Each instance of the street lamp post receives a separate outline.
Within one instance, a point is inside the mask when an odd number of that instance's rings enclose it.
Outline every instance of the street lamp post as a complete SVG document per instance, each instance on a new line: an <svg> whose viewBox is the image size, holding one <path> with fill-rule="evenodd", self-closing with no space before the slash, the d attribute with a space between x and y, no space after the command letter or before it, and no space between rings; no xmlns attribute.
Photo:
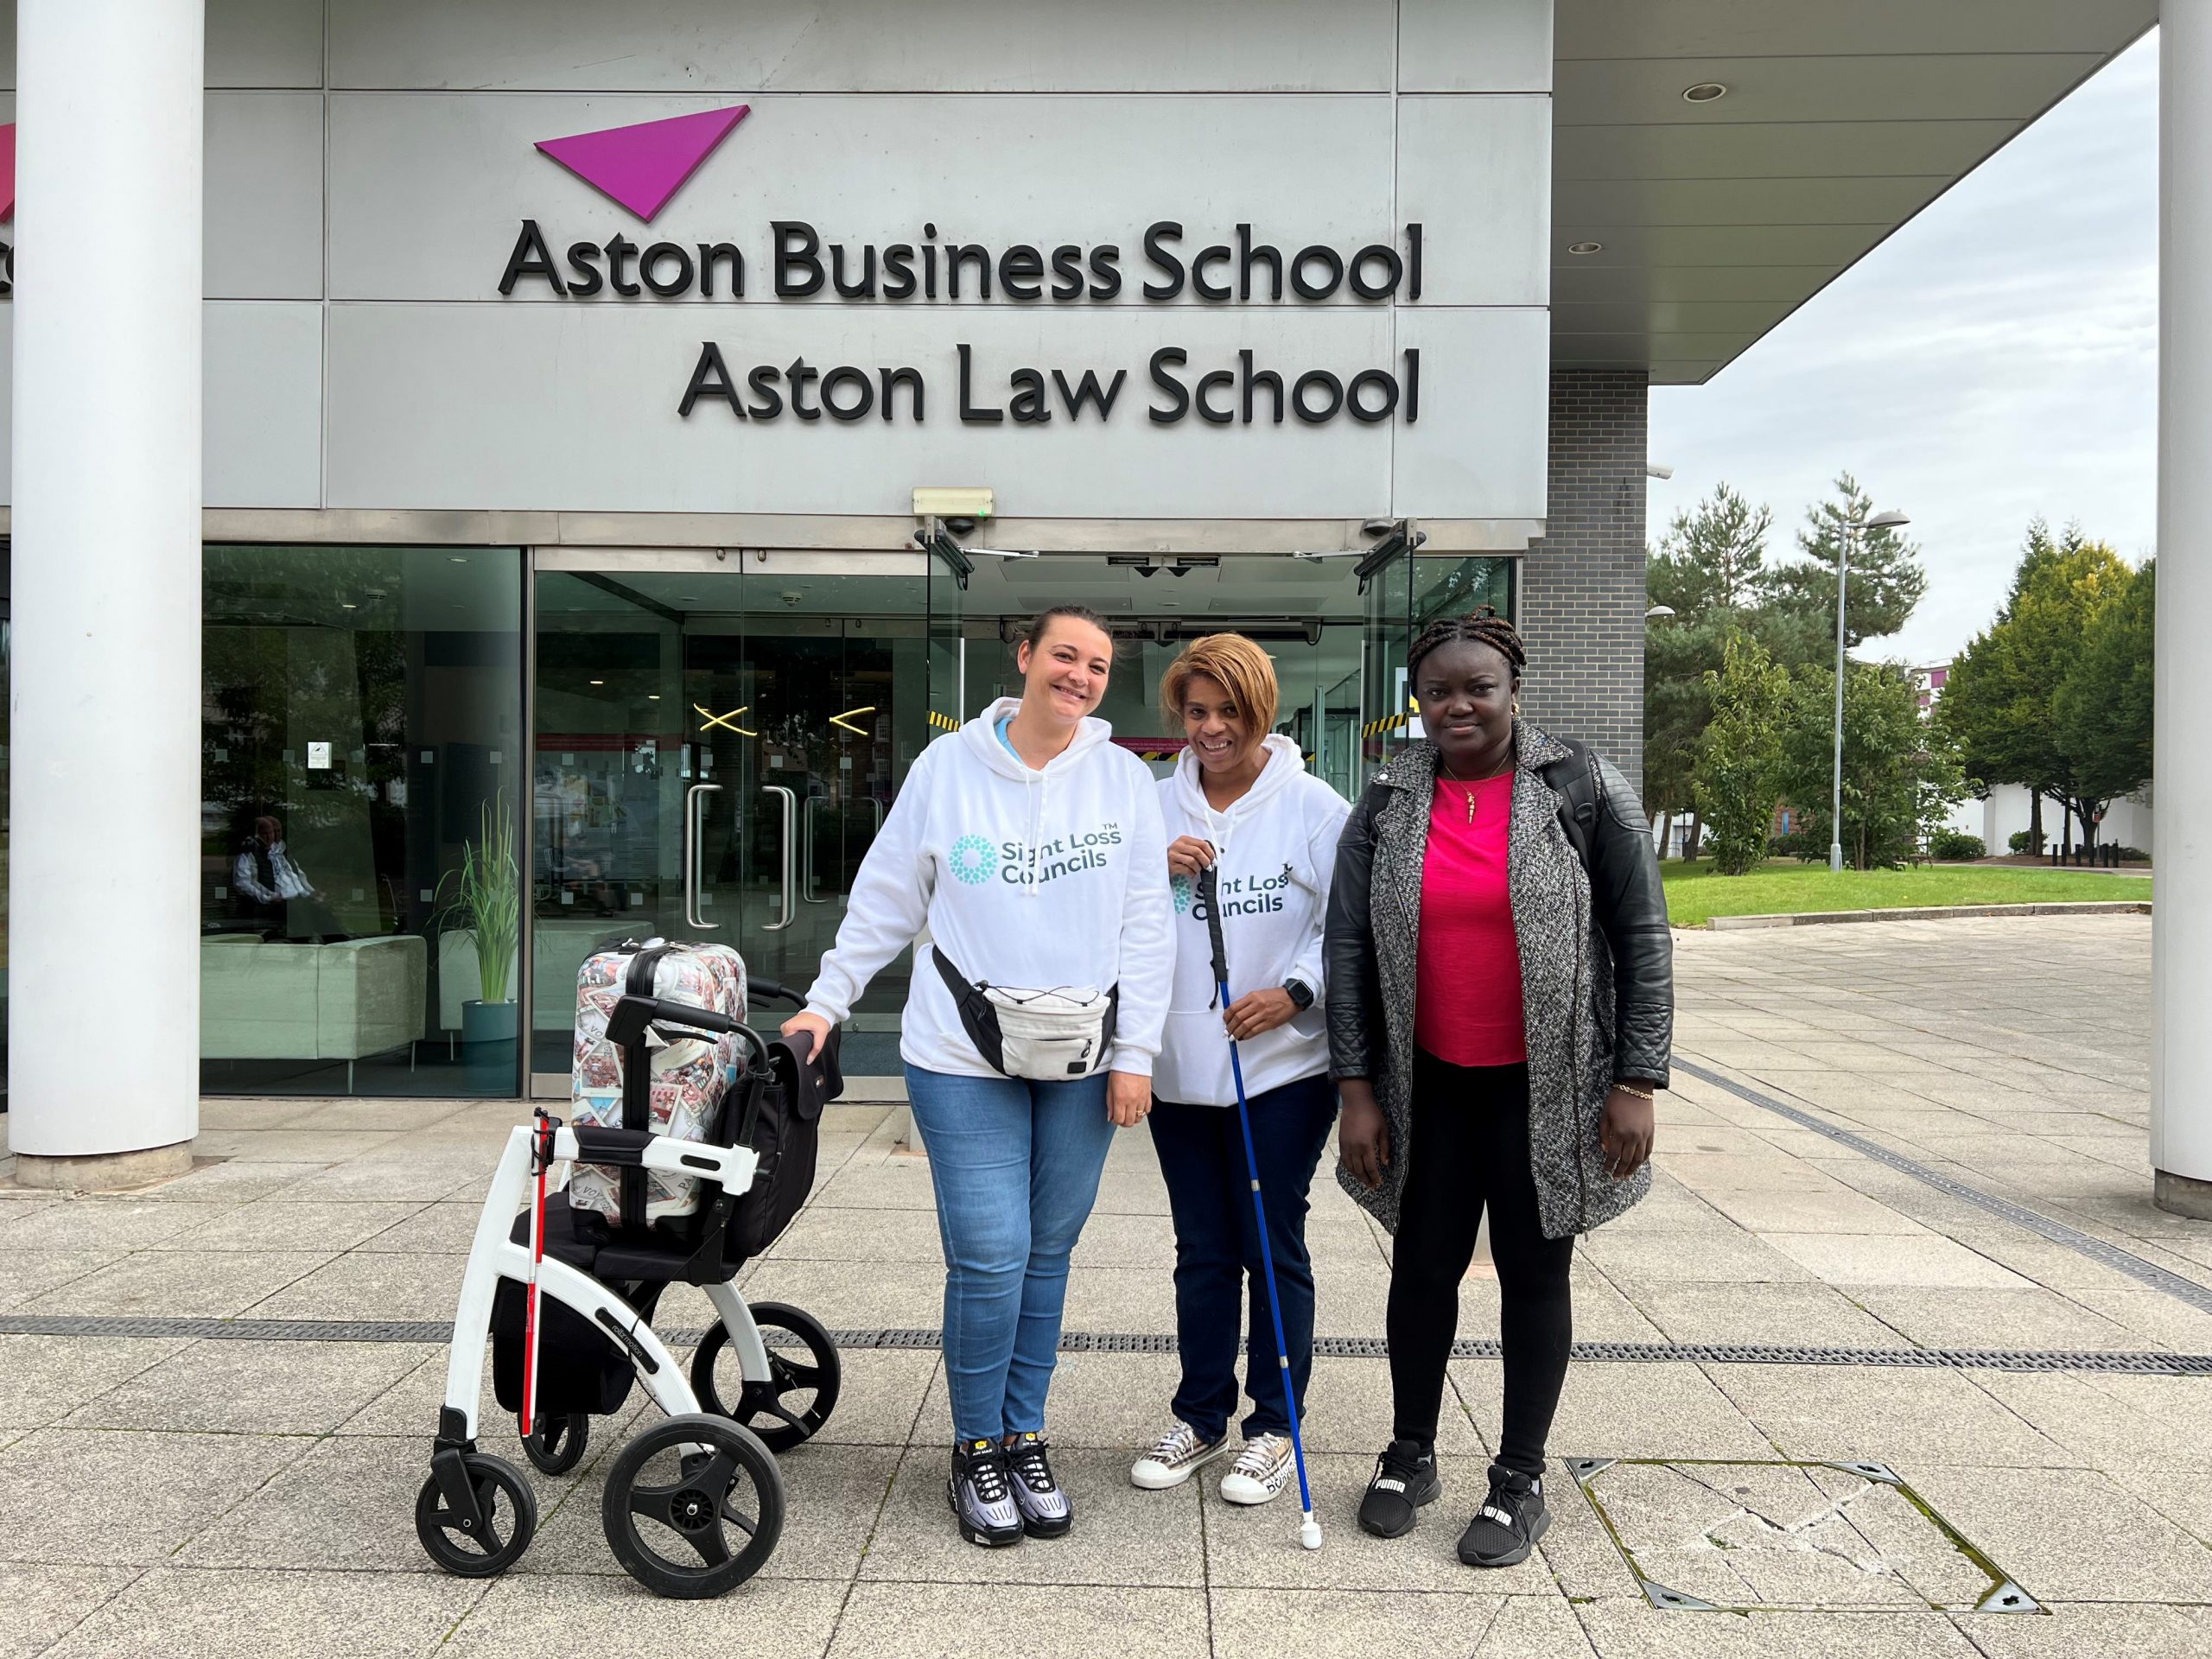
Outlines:
<svg viewBox="0 0 2212 1659"><path fill-rule="evenodd" d="M1846 592L1850 550L1863 544L1863 537L1867 530L1900 527L1910 523L1906 514L1893 510L1878 512L1864 520L1845 520L1846 536L1839 545L1831 829L1829 873L1840 873L1842 866L1840 832L1840 785L1842 758L1846 626Z"/></svg>

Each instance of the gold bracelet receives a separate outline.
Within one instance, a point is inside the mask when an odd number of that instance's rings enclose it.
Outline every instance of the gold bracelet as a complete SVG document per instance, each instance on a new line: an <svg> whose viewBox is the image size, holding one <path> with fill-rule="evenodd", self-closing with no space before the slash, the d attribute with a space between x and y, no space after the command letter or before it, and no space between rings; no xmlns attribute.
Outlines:
<svg viewBox="0 0 2212 1659"><path fill-rule="evenodd" d="M1649 1102L1656 1102L1655 1093L1650 1090L1637 1089L1625 1083L1618 1082L1611 1085L1614 1089Z"/></svg>

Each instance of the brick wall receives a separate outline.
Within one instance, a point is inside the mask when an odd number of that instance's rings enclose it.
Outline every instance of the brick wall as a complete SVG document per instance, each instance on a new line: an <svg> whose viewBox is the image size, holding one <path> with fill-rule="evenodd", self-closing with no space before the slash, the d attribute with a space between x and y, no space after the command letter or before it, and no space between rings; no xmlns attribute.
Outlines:
<svg viewBox="0 0 2212 1659"><path fill-rule="evenodd" d="M1522 695L1523 713L1547 729L1589 742L1640 788L1643 734L1647 391L1643 371L1555 370L1550 377L1548 533L1531 544L1522 566L1517 621L1530 658Z"/></svg>

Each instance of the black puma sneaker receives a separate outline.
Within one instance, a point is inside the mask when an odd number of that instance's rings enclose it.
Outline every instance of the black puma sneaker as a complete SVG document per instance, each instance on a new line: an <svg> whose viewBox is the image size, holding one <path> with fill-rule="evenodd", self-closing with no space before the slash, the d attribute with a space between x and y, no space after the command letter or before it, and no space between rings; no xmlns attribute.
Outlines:
<svg viewBox="0 0 2212 1659"><path fill-rule="evenodd" d="M1376 1466L1360 1505L1357 1521L1363 1530L1379 1537L1395 1538L1410 1531L1414 1525L1419 1508L1434 1501L1442 1494L1433 1448L1409 1440L1395 1440L1378 1457Z"/></svg>
<svg viewBox="0 0 2212 1659"><path fill-rule="evenodd" d="M995 1439L955 1443L948 1484L948 1498L964 1540L984 1548L1000 1548L1020 1542L1024 1535L1023 1519L1012 1491L1013 1483L1006 1452Z"/></svg>
<svg viewBox="0 0 2212 1659"><path fill-rule="evenodd" d="M1469 1522L1458 1544L1458 1556L1465 1564L1479 1567L1503 1567L1523 1562L1550 1525L1551 1518L1542 1496L1541 1479L1493 1465L1490 1471L1490 1491L1484 1504Z"/></svg>

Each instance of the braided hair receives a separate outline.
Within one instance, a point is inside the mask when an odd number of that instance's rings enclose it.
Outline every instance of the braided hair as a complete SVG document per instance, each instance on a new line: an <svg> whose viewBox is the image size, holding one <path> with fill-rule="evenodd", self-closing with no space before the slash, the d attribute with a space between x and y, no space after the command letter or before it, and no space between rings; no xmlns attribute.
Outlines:
<svg viewBox="0 0 2212 1659"><path fill-rule="evenodd" d="M1440 618L1424 629L1408 649L1407 668L1408 683L1414 681L1420 665L1426 657L1447 644L1464 641L1483 645L1498 652L1509 663L1513 684L1517 688L1527 664L1526 649L1516 630L1491 606L1484 605L1461 617Z"/></svg>

